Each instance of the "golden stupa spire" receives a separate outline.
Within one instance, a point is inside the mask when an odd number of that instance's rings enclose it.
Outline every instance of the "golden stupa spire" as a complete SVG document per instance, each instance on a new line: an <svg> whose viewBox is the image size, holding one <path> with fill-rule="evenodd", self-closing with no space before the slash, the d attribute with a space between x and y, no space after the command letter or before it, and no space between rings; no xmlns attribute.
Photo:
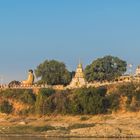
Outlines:
<svg viewBox="0 0 140 140"><path fill-rule="evenodd" d="M82 63L80 57L79 60L78 68L82 68Z"/></svg>

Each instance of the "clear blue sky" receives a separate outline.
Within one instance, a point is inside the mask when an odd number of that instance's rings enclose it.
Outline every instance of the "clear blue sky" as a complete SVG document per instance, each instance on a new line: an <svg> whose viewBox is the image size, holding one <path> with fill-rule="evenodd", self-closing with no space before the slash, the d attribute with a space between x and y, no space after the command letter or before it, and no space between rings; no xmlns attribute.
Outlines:
<svg viewBox="0 0 140 140"><path fill-rule="evenodd" d="M27 70L31 68L34 69L41 62L46 59L56 59L65 62L70 70L74 70L78 62L79 58L83 61L84 65L86 65L96 58L106 55L114 55L120 57L129 63L133 63L135 66L140 64L140 0L1 0L0 3L0 75L4 75L4 81L19 80L25 79Z"/></svg>

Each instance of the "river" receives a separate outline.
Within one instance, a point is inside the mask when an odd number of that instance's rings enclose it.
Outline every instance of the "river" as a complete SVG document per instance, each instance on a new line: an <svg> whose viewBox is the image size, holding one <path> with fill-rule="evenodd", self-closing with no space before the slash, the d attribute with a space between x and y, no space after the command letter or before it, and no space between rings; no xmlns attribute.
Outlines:
<svg viewBox="0 0 140 140"><path fill-rule="evenodd" d="M37 137L11 137L5 136L7 137L0 137L0 140L118 140L118 138L114 139L116 138L101 138L103 139L99 138L51 138ZM135 139L131 138L133 139L119 139L122 140L138 140L140 139Z"/></svg>
<svg viewBox="0 0 140 140"><path fill-rule="evenodd" d="M0 137L0 140L80 140L82 139L80 138L51 138L37 137ZM84 138L81 140L89 140L88 138ZM91 139L90 140L97 140L93 138Z"/></svg>

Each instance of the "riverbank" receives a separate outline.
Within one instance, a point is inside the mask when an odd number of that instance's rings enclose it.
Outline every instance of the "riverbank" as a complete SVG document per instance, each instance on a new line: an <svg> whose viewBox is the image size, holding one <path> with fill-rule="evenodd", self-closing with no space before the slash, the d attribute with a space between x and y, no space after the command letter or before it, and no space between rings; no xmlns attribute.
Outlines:
<svg viewBox="0 0 140 140"><path fill-rule="evenodd" d="M14 116L0 115L0 135L7 136L5 135L12 136L16 135L19 136L35 136L58 137L140 137L140 113L129 113L123 112L125 113L117 113L109 115L83 116L70 116L54 115L42 117L37 117L33 116L27 117L20 117Z"/></svg>

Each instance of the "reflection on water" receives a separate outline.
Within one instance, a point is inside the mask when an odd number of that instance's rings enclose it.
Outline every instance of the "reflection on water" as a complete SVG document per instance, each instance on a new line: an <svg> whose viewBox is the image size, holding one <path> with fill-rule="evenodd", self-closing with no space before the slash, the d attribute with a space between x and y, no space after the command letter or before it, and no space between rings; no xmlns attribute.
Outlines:
<svg viewBox="0 0 140 140"><path fill-rule="evenodd" d="M0 137L0 140L118 140L118 138L114 139L116 138L51 138L37 137L11 137L5 136L7 137ZM135 139L131 138L130 140L139 140L140 139ZM119 139L122 140L129 140L128 138L126 139L122 138L124 139Z"/></svg>

